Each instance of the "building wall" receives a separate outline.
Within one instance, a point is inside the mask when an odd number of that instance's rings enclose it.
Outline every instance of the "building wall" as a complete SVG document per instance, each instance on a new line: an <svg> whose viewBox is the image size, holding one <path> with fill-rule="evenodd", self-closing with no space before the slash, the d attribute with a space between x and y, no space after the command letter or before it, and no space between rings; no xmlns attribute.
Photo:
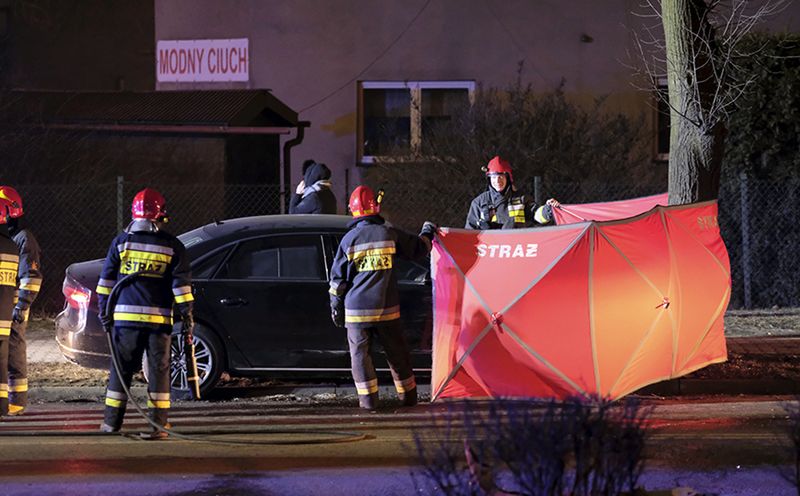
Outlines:
<svg viewBox="0 0 800 496"><path fill-rule="evenodd" d="M631 30L654 20L643 20L632 13L641 12L639 0L573 1L487 0L294 0L290 2L277 0L155 0L155 40L246 38L250 40L250 82L242 83L157 84L157 89L241 87L267 88L312 124L303 143L293 151L292 183L299 181L299 164L308 156L327 163L333 170L337 196L344 205L344 169L349 169L352 185L361 175L356 165L357 81L473 80L488 87L504 87L517 80L519 61L523 61L522 80L545 92L564 82L568 95L579 100L606 94L608 110L632 113L651 112L652 96L635 88L630 56L633 47ZM799 7L796 2L771 21L770 30L796 30L800 24Z"/></svg>
<svg viewBox="0 0 800 496"><path fill-rule="evenodd" d="M214 137L195 137L152 135L120 135L92 132L63 132L57 131L28 132L24 135L14 135L12 140L7 134L0 144L0 152L9 164L16 164L3 172L7 182L18 184L46 184L115 183L117 176L123 176L126 181L150 185L207 183L224 184L226 159L224 138Z"/></svg>
<svg viewBox="0 0 800 496"><path fill-rule="evenodd" d="M30 1L0 0L0 30L5 30L0 39L0 83L7 87L18 88L69 90L152 90L155 82L153 0L62 0L46 2Z"/></svg>

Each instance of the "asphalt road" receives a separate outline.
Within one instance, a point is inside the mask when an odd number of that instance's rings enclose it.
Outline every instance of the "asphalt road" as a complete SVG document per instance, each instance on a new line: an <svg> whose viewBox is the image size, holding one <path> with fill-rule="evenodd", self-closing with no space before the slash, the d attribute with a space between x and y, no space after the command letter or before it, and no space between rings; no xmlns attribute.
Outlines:
<svg viewBox="0 0 800 496"><path fill-rule="evenodd" d="M253 494L350 494L413 494L417 457L413 442L414 431L429 429L433 419L445 414L447 405L422 405L412 408L389 408L371 414L347 404L303 404L257 400L174 404L171 420L177 432L192 436L193 440L141 441L134 435L147 426L133 411L128 413L123 435L99 435L97 429L102 417L101 403L34 405L24 416L4 419L0 424L3 464L0 473L0 495L95 494L179 495L188 494L248 495ZM686 486L710 494L798 494L782 475L793 462L786 431L787 421L782 399L738 398L682 398L674 400L647 399L655 408L651 419L653 432L648 449L648 465L642 481L649 490ZM447 433L436 430L434 439L444 439Z"/></svg>

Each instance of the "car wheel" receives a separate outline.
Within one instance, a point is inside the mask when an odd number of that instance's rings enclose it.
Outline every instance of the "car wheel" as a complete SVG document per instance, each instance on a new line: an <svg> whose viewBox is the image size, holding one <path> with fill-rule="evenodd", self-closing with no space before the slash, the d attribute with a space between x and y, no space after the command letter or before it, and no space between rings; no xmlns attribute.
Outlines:
<svg viewBox="0 0 800 496"><path fill-rule="evenodd" d="M211 330L200 324L196 324L193 335L193 340L195 347L195 355L200 383L201 398L205 398L210 391L215 387L225 367L223 349L219 340ZM187 371L184 354L184 342L180 334L173 334L171 342L170 375L171 397L175 399L192 399L188 386ZM146 353L143 359L143 370L145 379L149 381L147 366L147 358Z"/></svg>

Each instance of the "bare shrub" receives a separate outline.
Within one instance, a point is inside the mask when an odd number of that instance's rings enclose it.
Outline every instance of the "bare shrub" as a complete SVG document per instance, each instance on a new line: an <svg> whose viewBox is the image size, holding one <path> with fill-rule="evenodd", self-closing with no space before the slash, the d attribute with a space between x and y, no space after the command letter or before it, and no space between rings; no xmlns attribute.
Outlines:
<svg viewBox="0 0 800 496"><path fill-rule="evenodd" d="M571 495L576 496L633 494L645 464L644 450L648 435L647 420L652 410L635 399L612 402L600 399L571 398L563 402L552 400L493 400L486 403L469 401L452 403L445 414L433 418L431 424L415 432L415 443L422 467L414 474L419 492L431 494L462 495Z"/></svg>

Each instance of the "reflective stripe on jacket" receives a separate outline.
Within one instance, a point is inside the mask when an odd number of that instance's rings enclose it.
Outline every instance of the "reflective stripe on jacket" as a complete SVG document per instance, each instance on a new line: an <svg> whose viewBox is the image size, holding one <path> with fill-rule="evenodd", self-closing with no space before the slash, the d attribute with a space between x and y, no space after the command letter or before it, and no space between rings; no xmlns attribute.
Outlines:
<svg viewBox="0 0 800 496"><path fill-rule="evenodd" d="M39 293L43 279L40 265L41 253L39 245L33 233L28 229L22 229L13 236L13 240L18 249L19 257L18 277L19 281L16 305L19 309L25 311L29 310Z"/></svg>
<svg viewBox="0 0 800 496"><path fill-rule="evenodd" d="M189 261L186 255L184 245L174 236L162 230L152 231L131 230L118 235L111 244L96 288L100 313L104 314L108 297L117 281L126 275L142 271L150 271L155 273L144 275L135 279L119 290L118 297L113 310L113 316L116 326L131 325L142 325L152 327L171 326L173 302L177 305L181 315L190 311L194 300L191 289L191 278Z"/></svg>
<svg viewBox="0 0 800 496"><path fill-rule="evenodd" d="M19 256L17 246L7 234L7 227L3 226L2 231L0 231L0 340L7 340L10 334L12 322L12 316L17 285L17 281L19 265Z"/></svg>
<svg viewBox="0 0 800 496"><path fill-rule="evenodd" d="M369 327L381 322L400 319L399 295L397 287L397 278L394 271L396 257L411 259L424 258L430 250L430 243L427 238L413 235L386 224L380 216L375 215L356 219L351 224L352 228L342 239L332 265L330 284L331 304L333 309L344 307L345 327Z"/></svg>
<svg viewBox="0 0 800 496"><path fill-rule="evenodd" d="M540 224L550 224L553 219L551 207L546 205L537 208L535 204L523 194L512 192L506 196L501 195L493 190L487 190L482 193L472 200L465 225L465 229L478 229L482 230L497 229L508 229L534 227Z"/></svg>

